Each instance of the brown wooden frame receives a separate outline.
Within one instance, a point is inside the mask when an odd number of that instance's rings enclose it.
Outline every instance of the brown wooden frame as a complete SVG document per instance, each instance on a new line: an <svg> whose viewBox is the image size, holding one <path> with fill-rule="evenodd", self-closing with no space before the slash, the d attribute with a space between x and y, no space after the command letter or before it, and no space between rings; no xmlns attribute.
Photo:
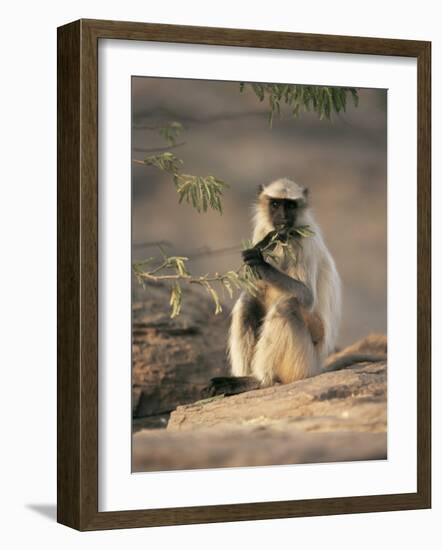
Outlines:
<svg viewBox="0 0 442 550"><path fill-rule="evenodd" d="M58 453L57 458L58 480L58 522L80 530L88 530L231 521L427 508L431 506L431 289L430 258L431 230L430 226L431 180L431 42L416 41L183 26L92 20L80 20L58 28L58 377ZM418 315L417 442L417 493L306 500L127 511L98 512L98 233L98 134L97 121L98 99L98 40L102 38L312 51L415 57L418 65L418 252Z"/></svg>

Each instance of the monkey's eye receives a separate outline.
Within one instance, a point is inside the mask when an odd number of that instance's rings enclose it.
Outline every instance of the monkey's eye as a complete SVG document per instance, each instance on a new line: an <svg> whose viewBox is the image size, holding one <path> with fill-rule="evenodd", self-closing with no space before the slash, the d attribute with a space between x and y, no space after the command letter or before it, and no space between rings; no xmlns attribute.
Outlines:
<svg viewBox="0 0 442 550"><path fill-rule="evenodd" d="M288 202L288 208L291 209L296 209L297 207L298 206L296 201L292 201Z"/></svg>
<svg viewBox="0 0 442 550"><path fill-rule="evenodd" d="M278 208L279 204L278 201L272 201L271 204L272 208Z"/></svg>

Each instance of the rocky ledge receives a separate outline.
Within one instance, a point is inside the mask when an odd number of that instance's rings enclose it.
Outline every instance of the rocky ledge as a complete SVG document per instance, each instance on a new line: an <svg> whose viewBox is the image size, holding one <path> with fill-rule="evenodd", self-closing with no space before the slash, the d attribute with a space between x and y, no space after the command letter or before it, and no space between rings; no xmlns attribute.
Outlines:
<svg viewBox="0 0 442 550"><path fill-rule="evenodd" d="M359 363L339 371L329 372L287 385L280 385L232 396L220 396L179 406L171 413L166 430L143 430L133 436L133 471L145 471L266 465L383 459L387 459L387 362L382 361ZM340 354L359 352L382 354L386 353L386 338L382 336L370 336L343 350Z"/></svg>

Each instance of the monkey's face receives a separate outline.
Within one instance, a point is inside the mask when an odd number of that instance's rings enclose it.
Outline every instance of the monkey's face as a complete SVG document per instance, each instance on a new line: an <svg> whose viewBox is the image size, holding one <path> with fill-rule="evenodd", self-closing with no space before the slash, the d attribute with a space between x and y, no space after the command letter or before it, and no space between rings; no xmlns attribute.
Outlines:
<svg viewBox="0 0 442 550"><path fill-rule="evenodd" d="M279 199L268 197L268 211L269 217L274 228L278 230L285 228L290 228L295 226L301 207L301 201L297 200Z"/></svg>

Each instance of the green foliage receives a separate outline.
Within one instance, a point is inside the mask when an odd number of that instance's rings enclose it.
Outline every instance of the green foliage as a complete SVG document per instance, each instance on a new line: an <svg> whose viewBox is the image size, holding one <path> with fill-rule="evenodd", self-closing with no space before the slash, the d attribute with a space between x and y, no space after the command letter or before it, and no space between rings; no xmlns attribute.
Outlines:
<svg viewBox="0 0 442 550"><path fill-rule="evenodd" d="M330 120L333 113L339 113L346 110L347 104L347 94L352 97L354 105L357 106L359 99L356 88L342 87L310 86L290 84L240 83L240 92L243 92L248 85L260 101L267 100L269 107L269 123L271 126L275 115L279 117L281 113L281 105L284 104L290 109L293 117L297 118L302 111L312 111L318 114L320 120L326 118Z"/></svg>
<svg viewBox="0 0 442 550"><path fill-rule="evenodd" d="M172 176L179 198L179 203L184 202L190 204L196 209L198 213L205 212L210 208L222 214L222 208L221 197L228 184L220 179L210 175L205 177L186 174L179 171L183 161L168 151L149 156L144 159L144 163L148 166L153 166L168 173Z"/></svg>
<svg viewBox="0 0 442 550"><path fill-rule="evenodd" d="M257 295L259 276L255 269L245 264L241 265L236 271L232 270L222 274L215 273L214 275L194 276L190 273L187 267L188 258L180 256L167 256L160 247L162 258L160 262L151 257L143 261L134 263L133 270L138 281L144 286L145 281L167 281L172 283L169 303L171 307L171 318L175 318L180 314L182 305L182 289L179 282L199 285L205 289L212 299L215 307L214 313L216 315L222 312L222 308L219 291L226 291L231 299L237 291L245 291L252 295ZM278 246L282 247L284 253L292 254L293 239L312 236L314 234L307 225L293 230L271 231L262 242L256 245L267 258L271 258L273 253ZM247 248L252 248L252 244L246 241L243 245ZM157 263L156 267L150 267L152 263ZM294 254L291 259L296 260Z"/></svg>
<svg viewBox="0 0 442 550"><path fill-rule="evenodd" d="M222 312L222 308L218 294L208 281L203 281L203 285L206 289L213 300L215 305L215 315L217 315Z"/></svg>
<svg viewBox="0 0 442 550"><path fill-rule="evenodd" d="M189 276L189 274L187 270L185 262L189 259L185 257L169 257L168 260L168 267L171 267L175 269L179 275L185 277L185 276Z"/></svg>
<svg viewBox="0 0 442 550"><path fill-rule="evenodd" d="M291 228L286 228L270 231L261 242L255 246L260 249L262 253L270 253L275 250L279 246L288 246L297 243L299 238L304 238L311 237L315 234L308 225Z"/></svg>
<svg viewBox="0 0 442 550"><path fill-rule="evenodd" d="M169 173L173 175L177 174L181 165L184 164L182 160L177 158L173 153L169 152L163 152L158 154L149 156L144 159L144 164L147 166L153 166L161 170Z"/></svg>
<svg viewBox="0 0 442 550"><path fill-rule="evenodd" d="M307 224L291 229L275 230L269 233L266 237L269 241L261 250L266 258L272 260L277 263L280 256L282 255L282 259L284 263L289 261L293 262L297 262L296 250L300 245L299 238L305 238L313 236L314 233Z"/></svg>
<svg viewBox="0 0 442 550"><path fill-rule="evenodd" d="M176 121L169 123L165 126L159 128L160 134L170 146L176 146L176 140L183 130L183 125Z"/></svg>
<svg viewBox="0 0 442 550"><path fill-rule="evenodd" d="M175 282L171 289L170 303L171 309L171 318L178 316L181 310L182 296L182 291L180 286L178 282Z"/></svg>
<svg viewBox="0 0 442 550"><path fill-rule="evenodd" d="M244 290L250 293L256 293L257 289L255 279L251 278L247 271L248 266L243 265L236 271L231 270L223 274L214 273L214 275L194 276L188 271L186 264L189 258L177 256L167 256L162 253L163 257L161 262L156 261L157 265L149 269L146 268L155 258L150 258L141 262L137 262L133 264L133 270L138 282L144 286L145 281L168 281L172 282L170 299L169 303L171 307L171 319L179 315L182 305L182 289L179 282L194 284L198 284L206 290L214 302L216 315L222 312L222 307L218 290L213 286L216 284L220 290L226 290L232 299L235 291Z"/></svg>
<svg viewBox="0 0 442 550"><path fill-rule="evenodd" d="M213 176L202 177L185 174L176 175L176 186L179 197L179 202L185 201L190 204L200 213L201 211L206 212L209 207L217 211L222 215L222 207L221 198L223 191L228 185L221 180Z"/></svg>
<svg viewBox="0 0 442 550"><path fill-rule="evenodd" d="M247 265L243 264L237 271L229 271L223 275L221 281L231 298L232 298L235 290L239 291L244 290L253 295L257 294L258 288L256 285L257 278L254 274L252 277Z"/></svg>
<svg viewBox="0 0 442 550"><path fill-rule="evenodd" d="M243 248L245 250L254 247L259 249L263 255L266 261L272 260L277 265L281 259L284 264L288 261L297 262L296 250L300 245L299 239L314 236L314 233L307 224L306 225L288 229L274 230L268 233L260 242L255 245L250 241L243 241ZM256 284L256 280L260 278L253 268L244 264L245 275L251 282Z"/></svg>

